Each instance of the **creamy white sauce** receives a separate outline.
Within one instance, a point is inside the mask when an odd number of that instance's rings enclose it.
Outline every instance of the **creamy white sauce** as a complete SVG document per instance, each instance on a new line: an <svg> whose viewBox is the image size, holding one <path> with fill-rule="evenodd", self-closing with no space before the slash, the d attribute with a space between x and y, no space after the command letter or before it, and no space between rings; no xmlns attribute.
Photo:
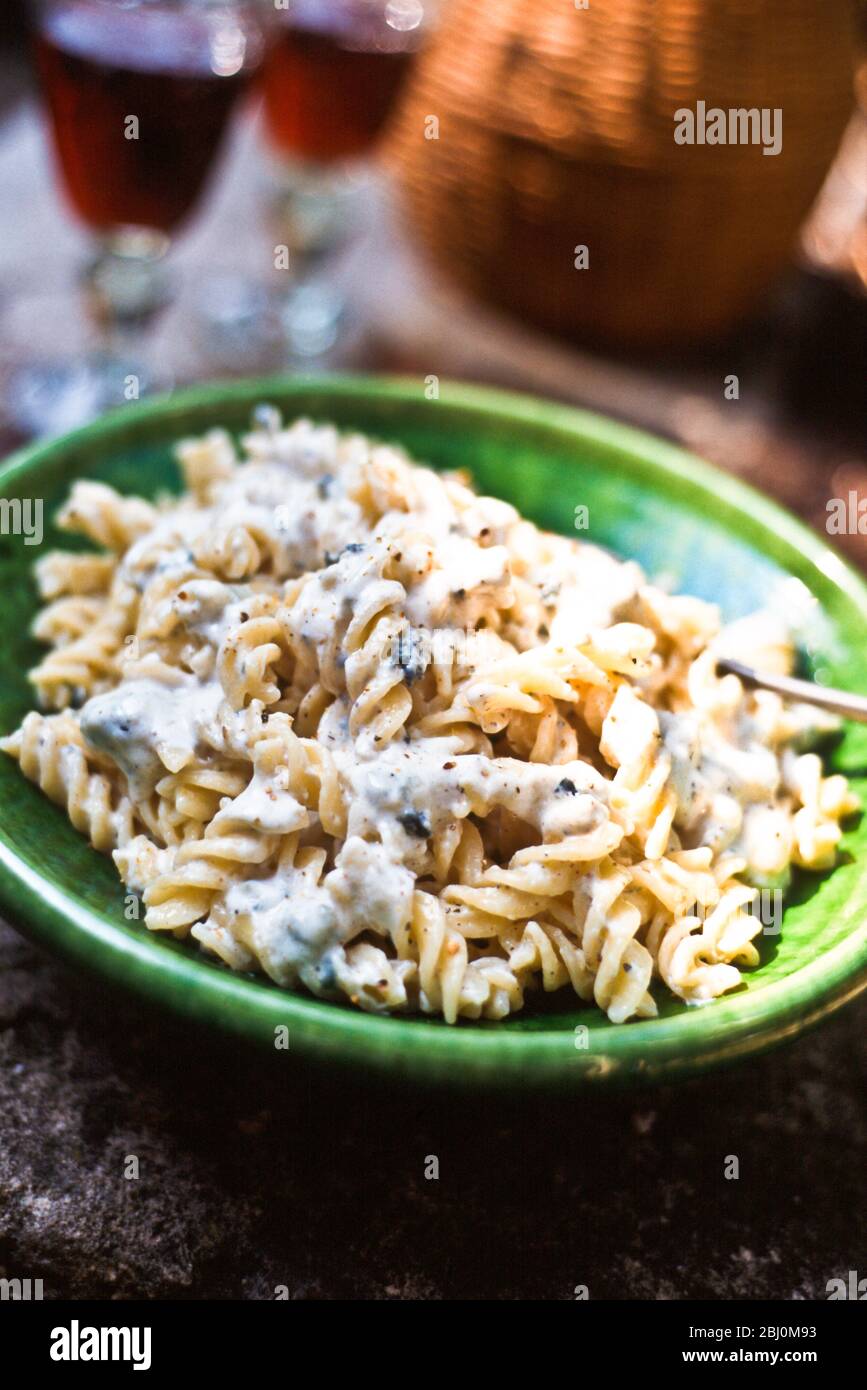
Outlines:
<svg viewBox="0 0 867 1390"><path fill-rule="evenodd" d="M115 689L94 697L82 707L81 728L87 742L98 751L109 756L123 773L134 801L146 801L158 780L167 773L177 773L194 759L197 749L203 748L203 730L213 723L224 694L217 683L203 684L193 681L175 687L147 679L125 681Z"/></svg>

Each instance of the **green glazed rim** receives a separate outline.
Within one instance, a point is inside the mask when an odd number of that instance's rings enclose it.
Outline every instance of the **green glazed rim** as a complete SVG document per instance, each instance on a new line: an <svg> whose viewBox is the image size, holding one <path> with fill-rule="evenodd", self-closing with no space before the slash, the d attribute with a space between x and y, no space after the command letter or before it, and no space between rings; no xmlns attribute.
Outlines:
<svg viewBox="0 0 867 1390"><path fill-rule="evenodd" d="M189 1018L275 1047L275 1029L286 1028L287 1054L412 1080L520 1088L667 1081L736 1061L794 1037L852 999L867 985L867 856L854 856L846 901L832 904L848 934L780 979L736 992L696 1010L677 1004L658 1018L614 1027L589 1008L518 1015L503 1023L463 1021L454 1026L420 1017L379 1017L279 989L266 981L233 975L184 945L167 941L93 910L75 897L75 889L38 867L39 834L26 854L9 829L6 802L0 803L0 907L33 940L116 985ZM23 484L45 478L87 476L88 460L117 456L137 445L167 448L170 440L223 423L237 427L260 400L396 440L421 411L437 411L437 430L522 440L529 451L554 440L558 447L609 461L619 486L656 492L712 522L772 559L780 571L798 575L825 605L834 607L836 640L858 661L867 653L867 584L817 536L763 495L670 444L598 415L513 393L441 381L438 401L429 403L419 380L353 377L277 378L207 385L166 398L127 406L69 435L20 450L0 469L0 496L20 493ZM805 910L814 917L828 909L818 902Z"/></svg>

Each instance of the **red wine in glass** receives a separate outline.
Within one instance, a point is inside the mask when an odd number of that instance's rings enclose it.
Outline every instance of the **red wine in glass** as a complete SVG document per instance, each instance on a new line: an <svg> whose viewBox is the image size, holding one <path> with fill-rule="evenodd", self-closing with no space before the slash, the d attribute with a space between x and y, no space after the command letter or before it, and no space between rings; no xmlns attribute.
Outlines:
<svg viewBox="0 0 867 1390"><path fill-rule="evenodd" d="M280 317L291 354L302 359L321 357L337 343L348 319L344 290L329 269L352 241L364 235L372 204L369 195L376 185L375 148L415 60L436 20L438 0L275 0L275 20L262 74L265 122L274 159L274 214L280 240L289 247L295 284L286 293Z"/></svg>
<svg viewBox="0 0 867 1390"><path fill-rule="evenodd" d="M65 429L109 408L171 386L171 372L162 361L151 360L146 332L170 296L170 279L163 264L171 233L195 209L238 98L261 63L265 39L264 20L271 7L262 0L29 0L35 58L46 100L61 179L74 210L92 234L93 254L81 275L87 313L58 314L64 323L79 323L80 332L60 336L53 356L34 354L16 367L4 395L7 412L28 432Z"/></svg>
<svg viewBox="0 0 867 1390"><path fill-rule="evenodd" d="M236 101L261 58L261 34L246 31L224 9L143 3L128 8L95 0L50 0L36 8L34 44L38 69L52 119L53 137L67 193L76 212L91 229L100 232L123 225L170 232L196 205Z"/></svg>
<svg viewBox="0 0 867 1390"><path fill-rule="evenodd" d="M423 13L421 4L388 4L386 0L294 0L286 10L278 10L276 30L262 74L266 123L274 146L288 156L325 164L368 154L384 126L422 40L420 29ZM401 29L402 15L412 27Z"/></svg>

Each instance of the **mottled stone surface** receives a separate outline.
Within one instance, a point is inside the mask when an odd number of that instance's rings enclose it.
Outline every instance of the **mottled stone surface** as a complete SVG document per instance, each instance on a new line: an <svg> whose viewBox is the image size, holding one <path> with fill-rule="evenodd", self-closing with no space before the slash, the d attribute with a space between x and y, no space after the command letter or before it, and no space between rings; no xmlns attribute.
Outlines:
<svg viewBox="0 0 867 1390"><path fill-rule="evenodd" d="M867 1265L862 1229L867 1183L866 1000L847 1008L818 1031L759 1061L680 1087L611 1096L539 1097L522 1102L349 1085L301 1069L288 1054L265 1055L159 1017L71 975L4 927L0 929L0 1259L8 1276L43 1277L46 1297L270 1298L281 1284L296 1298L571 1298L576 1284L587 1284L592 1298L824 1298L827 1279ZM740 1160L740 1180L724 1179L725 1158L734 1153ZM439 1181L423 1176L428 1154L439 1157ZM122 1177L128 1154L139 1159L139 1180Z"/></svg>

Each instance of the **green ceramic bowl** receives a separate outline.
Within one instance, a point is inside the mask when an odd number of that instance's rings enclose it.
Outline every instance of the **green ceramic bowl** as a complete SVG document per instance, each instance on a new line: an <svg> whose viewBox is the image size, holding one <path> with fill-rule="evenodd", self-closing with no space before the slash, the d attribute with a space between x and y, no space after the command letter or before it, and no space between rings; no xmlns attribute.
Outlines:
<svg viewBox="0 0 867 1390"><path fill-rule="evenodd" d="M853 997L867 982L867 818L847 831L841 864L831 875L801 877L788 900L781 935L763 940L762 961L742 989L701 1009L688 1009L660 991L660 1017L617 1027L563 991L502 1023L462 1022L455 1026L420 1018L379 1018L281 990L260 979L234 976L187 945L157 937L123 916L123 897L112 863L95 853L5 757L0 760L0 905L23 932L106 980L185 1015L274 1046L276 1029L285 1024L290 1054L417 1079L527 1087L670 1079L748 1056L799 1033ZM415 457L441 467L468 467L481 490L506 497L542 526L572 532L576 505L589 508L588 538L639 560L651 576L667 573L680 590L716 600L729 618L759 607L785 576L796 576L820 602L822 613L810 659L825 680L858 691L867 691L867 587L824 543L768 500L678 449L610 421L545 401L445 383L438 401L427 400L422 382L348 379L261 381L208 387L125 409L67 437L26 449L8 461L0 476L0 496L44 499L45 547L69 541L52 533L49 519L77 475L107 480L122 490L149 494L178 482L171 447L176 438L220 424L241 431L257 401L272 401L290 417L302 413L405 445ZM27 630L37 606L30 569L40 550L18 535L0 536L3 606L0 729L11 730L32 702L25 674L40 652ZM830 760L863 790L867 783L867 728L850 726Z"/></svg>

